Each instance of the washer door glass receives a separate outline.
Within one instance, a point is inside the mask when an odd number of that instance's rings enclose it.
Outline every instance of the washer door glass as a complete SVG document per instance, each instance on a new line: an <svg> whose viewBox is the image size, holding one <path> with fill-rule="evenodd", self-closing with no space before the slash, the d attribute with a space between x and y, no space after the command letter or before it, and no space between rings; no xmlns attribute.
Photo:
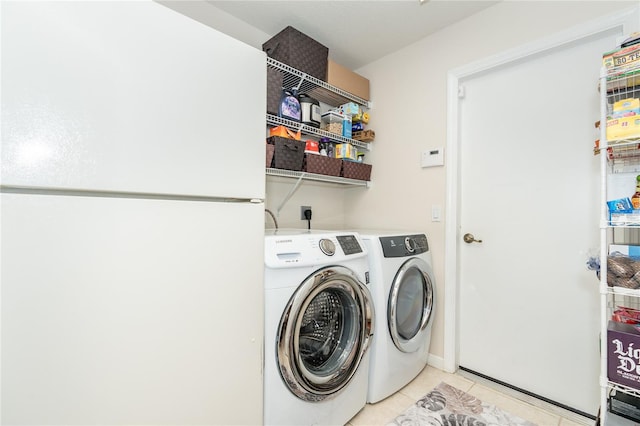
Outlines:
<svg viewBox="0 0 640 426"><path fill-rule="evenodd" d="M320 401L333 396L347 385L355 373L369 345L372 329L372 309L368 290L349 269L341 267L330 267L316 272L303 283L292 297L281 319L278 337L277 355L281 374L289 389L300 398L309 401Z"/></svg>
<svg viewBox="0 0 640 426"><path fill-rule="evenodd" d="M418 350L428 336L426 329L432 316L434 297L434 289L429 266L423 259L413 258L406 261L398 271L392 285L388 305L389 331L396 347L403 352L413 352Z"/></svg>

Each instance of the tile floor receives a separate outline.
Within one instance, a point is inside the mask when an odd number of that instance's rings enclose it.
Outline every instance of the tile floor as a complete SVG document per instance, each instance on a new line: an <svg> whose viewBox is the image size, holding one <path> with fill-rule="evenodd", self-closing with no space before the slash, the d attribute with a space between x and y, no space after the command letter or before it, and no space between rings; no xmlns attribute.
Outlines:
<svg viewBox="0 0 640 426"><path fill-rule="evenodd" d="M418 377L398 392L382 401L375 404L368 404L346 425L353 426L384 426L436 386L441 382L445 382L459 389L467 392L490 404L494 405L517 416L542 426L562 426L593 425L594 421L556 407L504 388L498 390L499 386L463 372L452 374L427 366Z"/></svg>

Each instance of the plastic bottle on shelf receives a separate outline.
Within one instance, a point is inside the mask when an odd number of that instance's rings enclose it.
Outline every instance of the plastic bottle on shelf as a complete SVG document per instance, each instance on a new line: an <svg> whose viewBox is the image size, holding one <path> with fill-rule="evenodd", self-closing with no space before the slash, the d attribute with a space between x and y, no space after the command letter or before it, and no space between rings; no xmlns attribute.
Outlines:
<svg viewBox="0 0 640 426"><path fill-rule="evenodd" d="M636 178L636 190L631 199L633 209L640 209L640 176L639 174Z"/></svg>

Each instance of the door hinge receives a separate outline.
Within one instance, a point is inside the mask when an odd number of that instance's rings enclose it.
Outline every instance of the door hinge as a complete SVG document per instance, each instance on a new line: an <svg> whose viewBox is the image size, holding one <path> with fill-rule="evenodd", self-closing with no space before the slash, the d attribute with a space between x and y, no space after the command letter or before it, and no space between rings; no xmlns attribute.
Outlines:
<svg viewBox="0 0 640 426"><path fill-rule="evenodd" d="M465 87L461 85L458 88L458 98L464 98L465 94Z"/></svg>

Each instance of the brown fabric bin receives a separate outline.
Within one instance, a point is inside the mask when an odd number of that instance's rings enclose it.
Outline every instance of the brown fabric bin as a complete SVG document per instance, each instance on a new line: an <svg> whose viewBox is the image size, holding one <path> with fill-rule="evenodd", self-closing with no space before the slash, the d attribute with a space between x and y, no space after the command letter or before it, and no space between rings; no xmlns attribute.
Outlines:
<svg viewBox="0 0 640 426"><path fill-rule="evenodd" d="M370 164L366 164L357 162L342 160L342 177L354 179L359 180L369 181L372 167Z"/></svg>
<svg viewBox="0 0 640 426"><path fill-rule="evenodd" d="M266 146L266 168L271 168L272 166L274 155L275 150L275 146L271 144L267 143Z"/></svg>
<svg viewBox="0 0 640 426"><path fill-rule="evenodd" d="M277 69L267 67L267 113L274 115L279 115L279 108L282 94L283 84L283 73Z"/></svg>
<svg viewBox="0 0 640 426"><path fill-rule="evenodd" d="M304 141L300 141L292 139L276 136L267 138L268 143L275 145L274 154L273 167L276 168L297 171L301 171L303 167L304 157L304 152L306 144Z"/></svg>
<svg viewBox="0 0 640 426"><path fill-rule="evenodd" d="M305 154L305 162L303 170L307 172L312 173L333 176L340 176L342 165L342 160L321 155L313 154Z"/></svg>
<svg viewBox="0 0 640 426"><path fill-rule="evenodd" d="M266 52L268 56L278 61L286 64L298 70L308 74L321 80L326 81L327 66L328 58L328 48L305 34L290 26L288 26L262 45L262 50Z"/></svg>

